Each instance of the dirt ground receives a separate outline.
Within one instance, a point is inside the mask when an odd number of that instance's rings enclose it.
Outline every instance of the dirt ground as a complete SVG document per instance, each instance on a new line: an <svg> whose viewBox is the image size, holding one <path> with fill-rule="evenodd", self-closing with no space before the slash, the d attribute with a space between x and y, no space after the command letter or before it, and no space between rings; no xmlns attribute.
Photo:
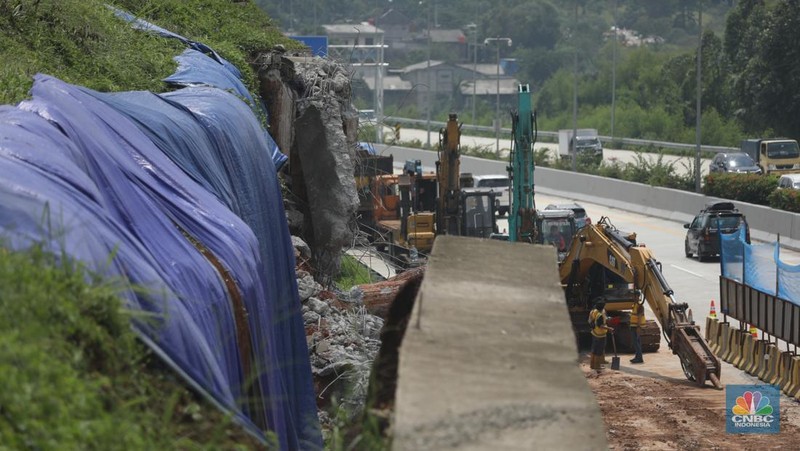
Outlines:
<svg viewBox="0 0 800 451"><path fill-rule="evenodd" d="M678 360L663 344L660 352L644 354L645 363L638 365L629 364L632 355L621 355L620 371L604 370L599 374L589 368L588 355L583 356L581 366L601 408L606 426L609 448L615 450L702 450L797 449L800 442L800 402L782 395L780 401L780 434L726 434L725 429L725 390L716 390L709 384L704 389L685 379ZM722 384L764 384L757 379L723 361ZM611 362L613 354L607 354L606 359Z"/></svg>

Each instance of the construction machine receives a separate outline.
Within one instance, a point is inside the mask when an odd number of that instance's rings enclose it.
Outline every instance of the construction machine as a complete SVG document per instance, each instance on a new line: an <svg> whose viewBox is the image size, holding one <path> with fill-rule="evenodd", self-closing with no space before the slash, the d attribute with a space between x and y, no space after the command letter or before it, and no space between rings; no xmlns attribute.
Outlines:
<svg viewBox="0 0 800 451"><path fill-rule="evenodd" d="M685 376L702 387L707 380L720 389L720 361L713 353L694 322L687 304L675 301L673 291L662 274L661 265L644 244L637 244L635 233L624 233L615 228L605 216L596 223L585 226L576 233L566 256L559 266L559 273L575 331L580 336L589 333L588 315L595 300L602 297L606 300L605 308L609 315L609 324L617 324L614 331L620 339L629 334L630 312L635 302L647 302L654 314L656 322L651 321L640 331L643 350L656 351L659 342L658 325L660 325L664 336L672 352L678 356Z"/></svg>
<svg viewBox="0 0 800 451"><path fill-rule="evenodd" d="M531 95L529 85L519 84L518 89L518 109L512 112L512 131L513 139L507 169L511 186L511 201L509 219L509 229L508 240L512 242L522 241L535 242L538 231L536 225L536 210L534 198L534 158L533 147L537 137L538 131L536 123L536 116L531 107Z"/></svg>
<svg viewBox="0 0 800 451"><path fill-rule="evenodd" d="M402 174L379 175L373 178L372 198L376 232L375 244L378 250L389 253L400 267L413 267L424 263L424 256L428 254L432 248L435 235L434 211L436 202L437 180L433 173L423 173L420 160L410 160L405 163Z"/></svg>
<svg viewBox="0 0 800 451"><path fill-rule="evenodd" d="M462 124L458 124L458 117L456 113L450 113L445 127L440 130L439 139L438 158L436 164L436 170L439 194L437 201L437 225L436 234L443 234L463 236L489 237L497 231L496 218L496 199L497 193L490 190L474 189L464 189L461 185L460 160L461 152L460 146L461 128Z"/></svg>

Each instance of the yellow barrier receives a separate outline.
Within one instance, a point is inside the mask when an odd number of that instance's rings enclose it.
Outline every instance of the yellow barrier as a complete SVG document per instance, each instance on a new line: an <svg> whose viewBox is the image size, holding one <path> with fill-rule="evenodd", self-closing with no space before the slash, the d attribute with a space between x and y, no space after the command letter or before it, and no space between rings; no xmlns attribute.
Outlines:
<svg viewBox="0 0 800 451"><path fill-rule="evenodd" d="M707 342L710 343L713 341L711 332L713 327L712 324L713 323L717 322L717 319L709 316L706 318L705 331L705 335L704 335Z"/></svg>
<svg viewBox="0 0 800 451"><path fill-rule="evenodd" d="M710 342L710 348L712 352L716 355L718 355L720 347L720 338L722 323L716 320L711 322L711 330L709 334Z"/></svg>
<svg viewBox="0 0 800 451"><path fill-rule="evenodd" d="M763 361L763 357L765 341L754 339L754 343L752 356L749 365L744 368L745 371L750 374L755 376L759 370Z"/></svg>
<svg viewBox="0 0 800 451"><path fill-rule="evenodd" d="M764 364L762 370L758 374L759 379L763 381L769 381L772 377L776 371L779 351L776 345L771 343L766 346L764 356L765 357Z"/></svg>
<svg viewBox="0 0 800 451"><path fill-rule="evenodd" d="M800 357L796 356L792 358L791 367L791 373L790 377L791 381L788 387L784 390L787 396L795 396L796 394L800 394Z"/></svg>
<svg viewBox="0 0 800 451"><path fill-rule="evenodd" d="M724 356L728 353L730 340L731 331L729 323L721 323L721 328L719 338L719 346L717 352L718 357L724 360Z"/></svg>
<svg viewBox="0 0 800 451"><path fill-rule="evenodd" d="M788 376L789 381L787 385L783 389L784 393L788 396L792 396L795 391L797 391L798 383L800 383L800 356L792 356L791 361L790 359L789 377Z"/></svg>
<svg viewBox="0 0 800 451"><path fill-rule="evenodd" d="M737 359L735 359L733 363L736 367L743 370L752 359L752 356L754 343L751 334L742 334L742 342L741 351Z"/></svg>
<svg viewBox="0 0 800 451"><path fill-rule="evenodd" d="M771 383L778 386L783 390L789 383L790 370L791 364L791 360L793 356L790 352L784 351L779 354L776 374L773 378Z"/></svg>
<svg viewBox="0 0 800 451"><path fill-rule="evenodd" d="M741 331L735 329L731 329L729 333L727 350L722 359L729 363L733 363L734 359L738 356L740 352L739 343L740 343L739 339L741 336Z"/></svg>

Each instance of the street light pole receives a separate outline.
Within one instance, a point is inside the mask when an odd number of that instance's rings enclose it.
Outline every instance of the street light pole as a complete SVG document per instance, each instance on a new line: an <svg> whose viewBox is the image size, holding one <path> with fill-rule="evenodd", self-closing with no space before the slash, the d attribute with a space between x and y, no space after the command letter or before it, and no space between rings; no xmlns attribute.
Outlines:
<svg viewBox="0 0 800 451"><path fill-rule="evenodd" d="M492 43L496 44L496 56L497 60L496 81L496 110L495 121L496 147L496 154L499 155L500 153L499 137L500 133L500 49L500 42L505 42L509 47L513 44L511 38L503 37L496 37L494 38L488 38L484 40L484 45L488 45Z"/></svg>
<svg viewBox="0 0 800 451"><path fill-rule="evenodd" d="M701 108L702 86L702 75L701 71L702 67L702 1L699 2L698 41L697 55L696 106L696 137L695 174L695 191L700 194L701 191L701 129Z"/></svg>
<svg viewBox="0 0 800 451"><path fill-rule="evenodd" d="M426 101L426 121L427 139L426 146L429 150L431 147L431 128L430 124L431 112L431 72L430 68L431 58L431 29L430 25L431 19L431 6L429 2L427 6L427 76Z"/></svg>

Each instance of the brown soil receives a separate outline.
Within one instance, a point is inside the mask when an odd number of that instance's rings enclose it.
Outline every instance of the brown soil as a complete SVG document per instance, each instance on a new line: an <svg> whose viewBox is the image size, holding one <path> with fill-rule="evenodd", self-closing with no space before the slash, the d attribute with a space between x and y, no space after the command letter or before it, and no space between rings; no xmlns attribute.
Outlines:
<svg viewBox="0 0 800 451"><path fill-rule="evenodd" d="M717 390L708 385L702 388L684 378L677 357L663 349L656 353L645 354L645 364L633 365L628 362L632 355L622 355L620 371L605 369L599 374L589 369L588 356L582 357L581 366L596 397L604 417L610 450L701 450L796 449L800 440L800 403L785 396L780 398L781 421L780 434L726 434L725 429L725 390ZM723 362L722 384L758 384L763 383L730 365ZM607 354L606 358L610 363L612 356Z"/></svg>

